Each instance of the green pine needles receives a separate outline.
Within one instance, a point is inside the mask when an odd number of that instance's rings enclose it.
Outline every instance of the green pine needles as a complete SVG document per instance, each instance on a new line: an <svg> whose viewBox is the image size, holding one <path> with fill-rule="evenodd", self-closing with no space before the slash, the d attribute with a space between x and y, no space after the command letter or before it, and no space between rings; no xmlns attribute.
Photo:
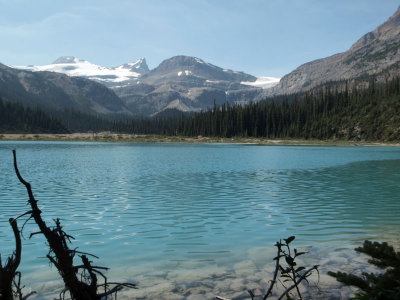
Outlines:
<svg viewBox="0 0 400 300"><path fill-rule="evenodd" d="M366 254L372 258L368 260L368 262L386 271L383 274L363 273L360 277L352 274L337 272L328 272L329 275L335 277L340 282L360 288L360 291L356 293L353 299L362 300L370 299L377 300L385 300L389 299L393 300L400 299L400 252L396 252L393 247L389 245L385 242L381 243L377 242L365 241L362 247L354 249L358 252Z"/></svg>

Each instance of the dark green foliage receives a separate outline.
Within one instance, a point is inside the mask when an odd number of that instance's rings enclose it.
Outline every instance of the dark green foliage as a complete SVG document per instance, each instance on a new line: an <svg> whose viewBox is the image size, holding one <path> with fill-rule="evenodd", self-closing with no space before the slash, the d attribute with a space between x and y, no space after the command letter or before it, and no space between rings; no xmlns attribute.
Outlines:
<svg viewBox="0 0 400 300"><path fill-rule="evenodd" d="M19 104L3 101L0 97L0 133L65 133L69 131L55 118L50 116L40 109L34 109L25 107Z"/></svg>
<svg viewBox="0 0 400 300"><path fill-rule="evenodd" d="M277 265L279 269L282 284L284 285L285 291L279 299L281 299L284 294L288 299L292 299L290 292L293 288L295 290L298 297L298 299L303 299L299 289L299 285L303 280L307 280L308 277L312 275L312 271L315 270L318 272L318 265L314 265L314 266L306 270L306 267L297 265L296 258L307 253L308 252L299 252L296 248L292 249L289 244L294 241L295 237L296 236L292 236L284 240L284 243L277 241L278 255L273 259L277 261ZM264 300L268 298L270 291L270 289L264 297ZM284 263L280 262L283 257ZM290 286L286 286L286 284L290 284Z"/></svg>
<svg viewBox="0 0 400 300"><path fill-rule="evenodd" d="M389 299L395 300L400 298L400 252L396 252L393 247L384 242L384 243L365 241L363 246L355 249L358 252L366 254L371 257L368 262L385 270L385 273L380 274L366 273L364 272L360 277L352 274L337 272L328 272L329 275L335 277L340 282L360 288L362 290L356 294L354 298L359 300L370 299L382 300Z"/></svg>
<svg viewBox="0 0 400 300"><path fill-rule="evenodd" d="M63 110L50 111L49 114L55 118L59 119L64 126L71 132L95 132L108 131L118 133L141 134L175 135L181 118L185 115L181 112L168 112L152 117L138 117L132 118L125 115L110 115L98 114L96 115L82 112L71 109L65 109Z"/></svg>
<svg viewBox="0 0 400 300"><path fill-rule="evenodd" d="M51 111L50 113L52 116L60 120L63 125L71 132L90 132L111 131L115 122L111 121L107 119L102 115L95 115L82 112L71 109L63 109L65 110Z"/></svg>

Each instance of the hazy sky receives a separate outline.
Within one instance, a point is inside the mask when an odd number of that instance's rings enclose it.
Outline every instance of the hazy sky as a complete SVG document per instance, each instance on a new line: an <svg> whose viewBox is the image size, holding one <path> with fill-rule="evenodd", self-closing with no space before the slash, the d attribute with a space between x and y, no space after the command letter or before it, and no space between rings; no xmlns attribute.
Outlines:
<svg viewBox="0 0 400 300"><path fill-rule="evenodd" d="M98 64L110 67L133 61L145 57L150 68L156 67L161 61L176 55L186 55L198 57L221 67L249 73L258 76L273 76L280 77L306 62L347 50L362 35L374 29L394 13L400 4L398 0L178 0L0 0L0 62L7 65L38 65L49 64L60 56L74 56Z"/></svg>

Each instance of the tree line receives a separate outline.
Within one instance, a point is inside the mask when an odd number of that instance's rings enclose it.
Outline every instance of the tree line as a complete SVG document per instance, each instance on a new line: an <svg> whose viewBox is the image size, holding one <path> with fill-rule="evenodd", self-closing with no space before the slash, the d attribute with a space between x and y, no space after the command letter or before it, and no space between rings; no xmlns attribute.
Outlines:
<svg viewBox="0 0 400 300"><path fill-rule="evenodd" d="M38 108L33 108L25 107L21 104L4 101L0 98L0 133L67 133L68 130L57 118L50 116L42 110Z"/></svg>

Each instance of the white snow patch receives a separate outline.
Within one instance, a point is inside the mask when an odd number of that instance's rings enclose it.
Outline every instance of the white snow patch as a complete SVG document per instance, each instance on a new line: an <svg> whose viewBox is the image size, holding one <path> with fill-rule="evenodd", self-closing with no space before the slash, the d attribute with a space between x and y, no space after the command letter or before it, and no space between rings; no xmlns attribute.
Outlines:
<svg viewBox="0 0 400 300"><path fill-rule="evenodd" d="M247 81L245 82L241 82L242 85L247 85L252 86L259 87L264 89L272 87L278 84L280 80L280 78L272 77L258 77L256 81L252 82Z"/></svg>
<svg viewBox="0 0 400 300"><path fill-rule="evenodd" d="M13 66L14 68L32 71L47 71L54 72L63 73L70 76L74 76L87 77L96 80L106 82L114 82L116 83L138 78L141 74L133 71L123 65L114 68L110 68L104 67L91 63L87 61L75 58L73 62L69 63L52 64L48 65L38 66ZM127 65L135 65L139 63L136 62Z"/></svg>
<svg viewBox="0 0 400 300"><path fill-rule="evenodd" d="M177 76L178 74L179 78L183 73L187 76L193 73L189 70L186 70L178 72Z"/></svg>
<svg viewBox="0 0 400 300"><path fill-rule="evenodd" d="M206 63L202 60L198 58L195 58L196 62L203 64L204 64Z"/></svg>
<svg viewBox="0 0 400 300"><path fill-rule="evenodd" d="M123 85L113 86L109 88L114 89L123 88L129 86L129 84L124 84L126 85Z"/></svg>

